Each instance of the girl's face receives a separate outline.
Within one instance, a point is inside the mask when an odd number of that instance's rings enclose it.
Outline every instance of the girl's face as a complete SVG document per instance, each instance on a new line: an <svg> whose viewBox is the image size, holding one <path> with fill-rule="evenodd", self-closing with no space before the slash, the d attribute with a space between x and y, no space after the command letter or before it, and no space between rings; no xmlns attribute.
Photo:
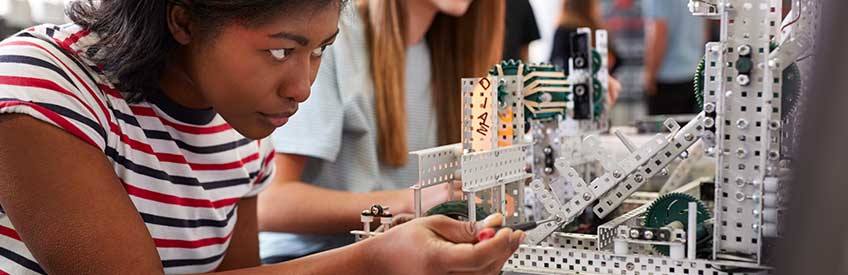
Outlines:
<svg viewBox="0 0 848 275"><path fill-rule="evenodd" d="M316 77L324 49L333 43L338 32L339 7L331 5L327 8L294 9L278 16L259 26L249 27L236 23L222 26L216 37L205 42L186 45L181 62L195 92L192 96L206 106L212 106L233 128L246 137L256 139L264 138L286 122L298 110L298 104L304 102L310 94L310 87Z"/></svg>
<svg viewBox="0 0 848 275"><path fill-rule="evenodd" d="M439 12L441 12L451 16L457 17L462 16L465 14L473 0L425 0L431 2L435 6ZM485 0L490 1L492 0Z"/></svg>

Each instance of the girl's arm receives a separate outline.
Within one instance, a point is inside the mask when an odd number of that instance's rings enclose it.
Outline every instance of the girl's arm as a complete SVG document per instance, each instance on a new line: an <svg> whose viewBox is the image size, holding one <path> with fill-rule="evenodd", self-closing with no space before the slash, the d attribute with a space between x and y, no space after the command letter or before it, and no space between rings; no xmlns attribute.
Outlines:
<svg viewBox="0 0 848 275"><path fill-rule="evenodd" d="M47 274L163 274L164 270L152 238L111 165L101 151L64 131L24 115L0 115L0 204L12 222L21 239ZM478 228L472 224L455 221L443 216L415 220L397 227L382 235L349 246L282 264L227 271L219 274L444 274L460 272L471 274L496 274L524 237L522 233L503 229L492 239L472 245ZM232 244L235 248L231 253L242 253L244 248L255 247L255 241L245 241L247 233L256 229L248 228L235 233L233 242L249 242L243 247L239 244ZM239 262L253 264L254 259L241 261L225 260L224 269ZM486 226L500 225L502 216L487 220ZM242 220L246 223L237 224L235 228L250 227L249 218ZM244 258L255 258L255 252L249 252Z"/></svg>
<svg viewBox="0 0 848 275"><path fill-rule="evenodd" d="M359 213L374 204L388 205L392 213L414 213L412 189L407 189L358 193L333 190L314 186L300 181L307 160L306 156L278 153L275 157L276 173L272 185L260 194L258 202L259 228L264 231L272 231L311 234L345 234L350 230L362 227ZM424 189L422 206L425 210L448 199L450 186L444 185ZM460 197L460 184L454 184L455 199Z"/></svg>

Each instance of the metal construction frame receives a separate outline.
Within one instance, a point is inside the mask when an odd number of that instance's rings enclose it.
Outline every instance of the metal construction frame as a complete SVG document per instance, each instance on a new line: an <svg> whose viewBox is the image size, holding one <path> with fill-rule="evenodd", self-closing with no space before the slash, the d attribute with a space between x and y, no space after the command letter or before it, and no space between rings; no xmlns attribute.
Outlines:
<svg viewBox="0 0 848 275"><path fill-rule="evenodd" d="M467 201L470 220L475 218L478 197L494 211L506 213L506 197L524 198L523 183L532 177L529 187L536 201L552 219L536 215L535 220L546 218L547 222L528 232L525 242L504 266L504 271L537 274L712 274L772 274L763 250L766 245L780 235L785 192L785 163L781 138L786 126L781 121L783 71L811 49L821 7L817 0L793 0L792 19L781 25L781 0L688 0L693 15L721 21L721 41L708 43L705 49L703 82L704 110L683 126L670 119L663 123L670 133L658 134L643 145L634 144L623 135L616 133L631 154L618 159L604 149L595 134L605 128L603 114L596 118L593 94L596 78L606 80L606 32L598 31L594 39L597 52L601 54L601 70L593 70L591 47L572 47L585 52L575 54L583 60L570 59L566 82L554 70L526 70L534 65L518 64L518 73L509 76L500 64L489 77L463 79L463 143L413 152L418 158L420 180L414 185L417 215L421 215L421 189L460 180ZM681 185L689 169L688 161L672 174L662 192L688 193L697 198L712 189L713 218L705 223L712 229L712 255L708 258L696 258L696 202L688 203L688 228L663 227L669 238L658 240L633 236L631 229L647 231L642 224L649 204L640 206L599 226L597 235L556 232L591 207L595 215L602 218L611 214L653 176L667 171L666 167L677 158L685 159L691 155L716 157L716 176ZM572 91L568 112L536 120L538 112L555 112L562 102L551 102L544 89L557 92ZM579 29L577 41L590 45L592 40L589 29ZM528 217L517 208L506 223L523 222ZM595 176L579 169L592 164L602 167L603 174ZM650 245L671 245L670 257L657 253ZM525 120L531 125L529 141L523 137ZM525 103L531 111L529 118L524 115ZM590 117L585 117L585 108L589 108ZM575 119L580 108L582 119Z"/></svg>

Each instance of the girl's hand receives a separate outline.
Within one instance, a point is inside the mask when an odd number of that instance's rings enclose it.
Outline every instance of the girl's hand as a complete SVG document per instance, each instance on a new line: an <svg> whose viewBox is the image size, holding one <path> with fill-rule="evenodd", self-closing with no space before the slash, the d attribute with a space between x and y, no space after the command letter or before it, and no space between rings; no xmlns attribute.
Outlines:
<svg viewBox="0 0 848 275"><path fill-rule="evenodd" d="M379 236L366 240L369 244L369 254L365 257L372 257L378 274L499 274L505 262L521 244L525 236L524 232L503 228L492 238L478 243L476 237L478 231L488 227L500 226L503 221L503 215L495 214L480 222L475 223L457 221L444 216L433 216L412 220Z"/></svg>

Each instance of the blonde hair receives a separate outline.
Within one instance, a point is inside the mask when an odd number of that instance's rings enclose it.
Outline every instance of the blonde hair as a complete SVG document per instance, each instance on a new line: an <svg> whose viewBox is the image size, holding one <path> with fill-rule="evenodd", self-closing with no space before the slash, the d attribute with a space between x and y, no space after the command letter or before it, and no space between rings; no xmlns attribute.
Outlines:
<svg viewBox="0 0 848 275"><path fill-rule="evenodd" d="M504 27L504 1L477 0L472 3L465 15L458 17L452 17L442 13L437 14L426 35L426 39L431 55L431 82L433 103L437 111L438 140L441 145L458 142L461 136L461 101L460 78L465 77L477 77L485 75L489 67L498 62L501 56ZM376 120L377 118L379 158L385 164L393 166L401 166L406 164L408 152L407 141L407 116L405 102L405 64L406 0L358 0L357 4L366 24L366 32L370 55L370 68L374 84Z"/></svg>

